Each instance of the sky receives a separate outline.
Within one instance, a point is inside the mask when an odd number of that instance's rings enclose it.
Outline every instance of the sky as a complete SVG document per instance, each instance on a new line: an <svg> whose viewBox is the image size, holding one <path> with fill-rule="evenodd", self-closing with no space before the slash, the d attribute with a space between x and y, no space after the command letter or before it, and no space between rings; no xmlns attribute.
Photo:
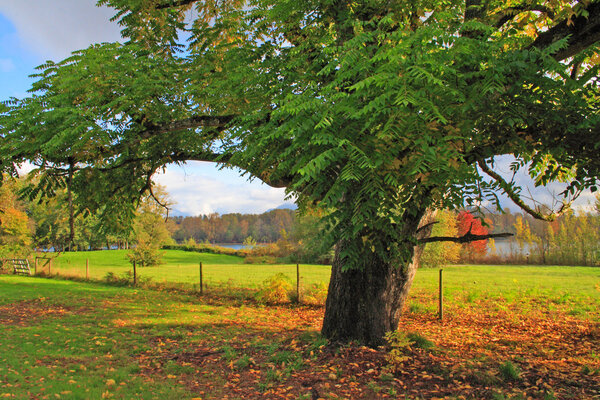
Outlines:
<svg viewBox="0 0 600 400"><path fill-rule="evenodd" d="M95 7L96 0L0 0L0 101L11 97L24 98L34 80L28 76L35 73L35 67L48 60L59 61L69 56L72 51L88 47L92 43L120 41L120 27L109 19L114 15L113 9ZM155 182L165 186L175 204L174 215L196 215L214 213L260 213L287 204L284 190L271 188L257 180L250 182L236 170L218 170L213 163L190 162L183 166L169 165L164 173L155 175Z"/></svg>
<svg viewBox="0 0 600 400"><path fill-rule="evenodd" d="M35 67L47 60L59 61L69 56L72 51L84 48L93 43L117 41L121 39L119 26L109 20L114 11L106 7L100 8L95 6L96 0L0 0L0 101L13 97L24 98L34 79L28 77L35 72ZM284 189L273 189L257 180L250 182L236 170L218 170L212 163L190 162L182 166L170 165L165 172L155 175L155 182L165 186L174 203L174 215L197 215L217 212L221 214L234 212L247 213L259 213L291 203L285 197ZM528 182L531 192L541 203L552 204L552 198L562 190L559 184L546 188L535 188ZM577 202L579 208L588 209L595 199L588 191ZM509 177L508 158L500 160L499 172ZM504 206L516 210L505 197L502 202ZM518 176L518 182L526 182L525 176Z"/></svg>

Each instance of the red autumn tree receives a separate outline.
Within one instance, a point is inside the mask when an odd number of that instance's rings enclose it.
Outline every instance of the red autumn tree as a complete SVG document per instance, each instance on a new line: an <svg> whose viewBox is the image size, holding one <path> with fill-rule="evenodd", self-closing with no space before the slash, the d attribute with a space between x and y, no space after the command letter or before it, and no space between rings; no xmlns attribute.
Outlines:
<svg viewBox="0 0 600 400"><path fill-rule="evenodd" d="M486 235L489 233L487 228L482 225L481 220L477 218L469 211L461 211L457 217L457 221L458 237L463 236L468 233L476 235ZM473 261L476 256L484 256L487 252L487 239L462 244L462 253L463 259Z"/></svg>

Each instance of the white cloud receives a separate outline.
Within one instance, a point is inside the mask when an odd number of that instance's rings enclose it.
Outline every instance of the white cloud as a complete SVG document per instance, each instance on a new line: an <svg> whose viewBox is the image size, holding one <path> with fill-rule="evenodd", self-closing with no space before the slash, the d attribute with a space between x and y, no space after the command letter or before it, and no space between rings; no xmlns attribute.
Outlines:
<svg viewBox="0 0 600 400"><path fill-rule="evenodd" d="M7 58L3 58L1 59L0 60L0 72L7 73L12 71L16 68L14 63L11 59Z"/></svg>
<svg viewBox="0 0 600 400"><path fill-rule="evenodd" d="M233 171L218 171L215 167L205 163L189 163L183 167L172 165L168 166L165 173L155 175L155 182L165 186L172 199L176 202L174 209L186 215L198 215L216 212L221 213L261 213L285 203L285 189L272 188L257 181L249 182L243 177L235 177Z"/></svg>
<svg viewBox="0 0 600 400"><path fill-rule="evenodd" d="M117 23L108 21L114 14L114 10L104 7L100 8L96 7L96 0L1 0L0 5L0 12L16 26L17 34L25 45L37 53L41 58L62 59L70 55L72 51L88 47L91 43L106 42L120 41L120 29Z"/></svg>

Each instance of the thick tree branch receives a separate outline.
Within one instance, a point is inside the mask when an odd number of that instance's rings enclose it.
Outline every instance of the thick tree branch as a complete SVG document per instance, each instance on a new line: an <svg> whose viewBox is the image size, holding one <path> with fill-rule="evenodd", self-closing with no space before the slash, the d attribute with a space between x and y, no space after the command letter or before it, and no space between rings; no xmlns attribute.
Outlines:
<svg viewBox="0 0 600 400"><path fill-rule="evenodd" d="M448 237L446 236L432 237L421 239L417 242L420 244L435 242L446 242L465 243L469 243L474 241L490 239L491 238L501 238L510 237L514 234L510 233L488 234L482 235L473 234L469 232L461 237Z"/></svg>
<svg viewBox="0 0 600 400"><path fill-rule="evenodd" d="M600 2L597 1L590 4L585 10L589 14L586 16L581 15L575 18L570 19L566 19L539 35L531 45L534 48L543 49L558 41L568 37L567 47L560 50L554 55L555 59L560 61L573 56L586 49L600 40Z"/></svg>
<svg viewBox="0 0 600 400"><path fill-rule="evenodd" d="M528 206L513 189L510 184L497 173L489 168L485 162L479 161L478 162L480 169L497 182L505 193L517 206L530 215L539 220L552 221L554 220L564 213L570 208L571 202L565 202L558 211L548 214L544 214L537 210L535 210Z"/></svg>
<svg viewBox="0 0 600 400"><path fill-rule="evenodd" d="M195 161L212 162L223 164L230 167L236 167L246 171L253 175L269 186L276 188L286 188L292 183L292 176L289 176L274 178L269 170L263 170L258 167L255 171L253 168L246 166L238 165L234 163L230 154L224 154L207 152L195 153L188 153L180 151L173 154L173 155L168 158L173 162Z"/></svg>
<svg viewBox="0 0 600 400"><path fill-rule="evenodd" d="M497 28L501 28L503 25L512 20L519 14L523 12L532 11L536 11L547 15L551 19L555 18L554 12L550 9L542 5L519 5L521 6L510 7L504 10L492 18L496 21L494 25Z"/></svg>
<svg viewBox="0 0 600 400"><path fill-rule="evenodd" d="M179 7L191 4L197 1L198 0L173 0L156 6L156 9L162 9Z"/></svg>

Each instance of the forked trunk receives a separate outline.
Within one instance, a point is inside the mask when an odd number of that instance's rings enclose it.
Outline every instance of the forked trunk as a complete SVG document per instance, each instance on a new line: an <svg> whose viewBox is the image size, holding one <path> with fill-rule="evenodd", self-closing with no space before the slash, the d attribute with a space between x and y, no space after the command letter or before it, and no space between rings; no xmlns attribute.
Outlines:
<svg viewBox="0 0 600 400"><path fill-rule="evenodd" d="M371 252L367 251L360 269L343 270L344 265L340 253L346 244L342 242L337 245L330 281L322 330L322 334L330 340L345 342L355 340L372 347L384 344L384 336L387 332L396 330L402 310L418 266L423 246L415 246L409 242L405 243L407 253L412 255L409 262L402 264L387 262ZM431 226L419 232L419 237L430 236ZM417 220L413 225L412 233L416 236L419 224ZM430 220L431 214L421 220Z"/></svg>

